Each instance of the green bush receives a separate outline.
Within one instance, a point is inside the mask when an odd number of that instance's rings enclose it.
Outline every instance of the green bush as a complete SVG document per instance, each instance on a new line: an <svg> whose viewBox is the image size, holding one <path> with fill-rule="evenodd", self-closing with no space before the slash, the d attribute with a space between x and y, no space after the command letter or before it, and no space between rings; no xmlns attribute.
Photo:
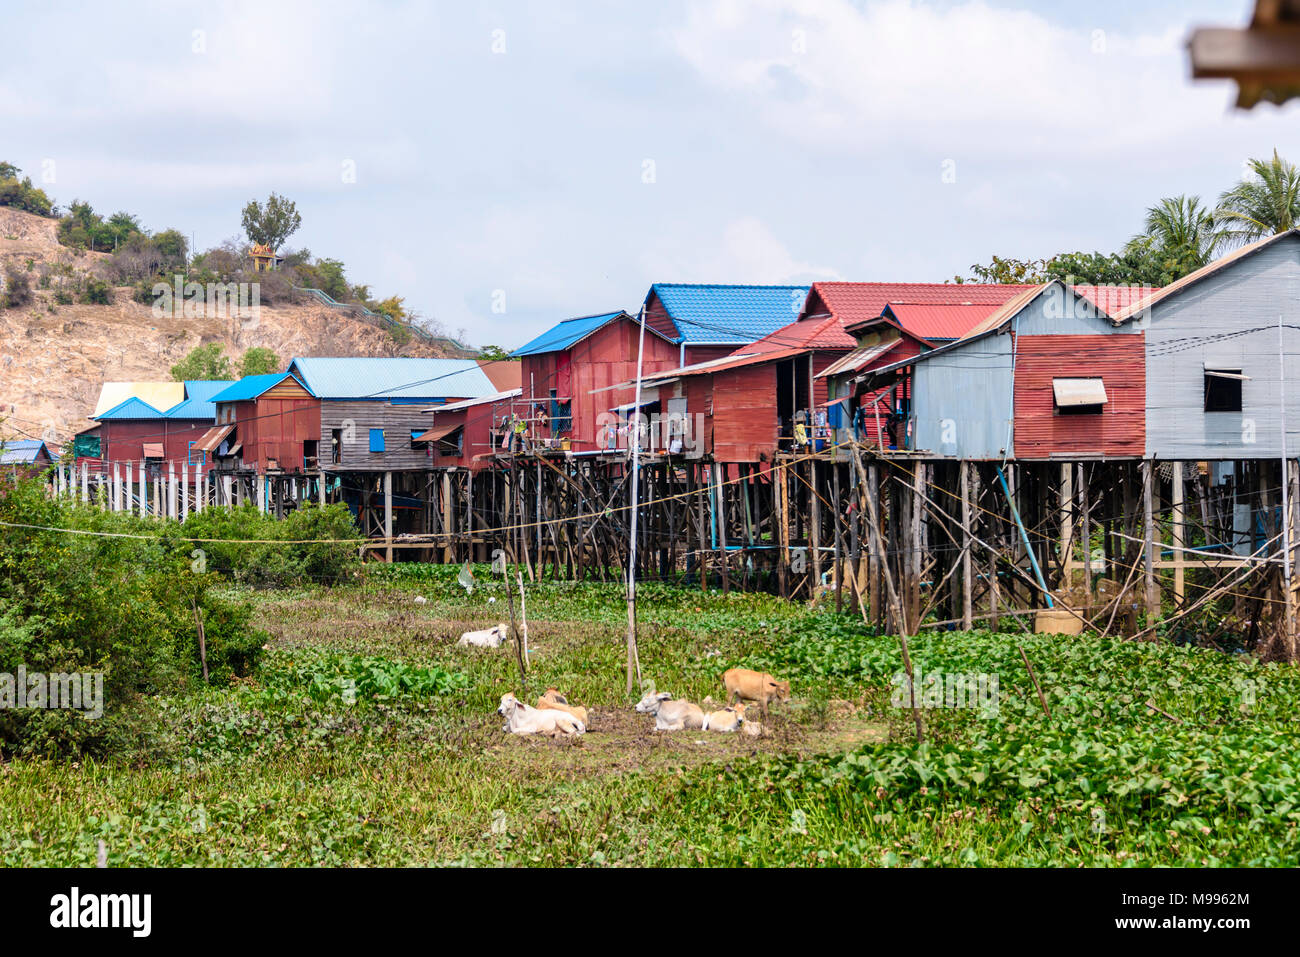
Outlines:
<svg viewBox="0 0 1300 957"><path fill-rule="evenodd" d="M30 303L33 298L31 281L27 274L11 264L4 269L4 286L3 293L0 297L0 307L9 308L20 308Z"/></svg>
<svg viewBox="0 0 1300 957"><path fill-rule="evenodd" d="M208 569L238 582L262 588L308 583L337 584L358 574L361 563L359 549L362 539L346 506L337 504L323 507L308 503L281 519L262 513L251 503L239 508L207 509L189 516L182 527L183 534L191 538L216 540L194 543L203 552Z"/></svg>
<svg viewBox="0 0 1300 957"><path fill-rule="evenodd" d="M0 526L0 673L15 675L21 665L30 673L99 673L103 675L103 716L92 720L76 712L0 709L0 753L122 752L147 741L153 697L200 685L202 674L195 611L204 619L210 681L218 683L249 673L267 636L251 627L251 606L222 599L211 588L217 579L192 560L190 545L178 536L176 526L163 526L121 513L110 513L49 499L41 482L33 480L0 487L0 521L40 528ZM69 533L69 529L119 533L114 536Z"/></svg>
<svg viewBox="0 0 1300 957"><path fill-rule="evenodd" d="M84 304L105 305L111 305L114 301L114 289L106 280L88 277L81 289L79 295L79 301Z"/></svg>

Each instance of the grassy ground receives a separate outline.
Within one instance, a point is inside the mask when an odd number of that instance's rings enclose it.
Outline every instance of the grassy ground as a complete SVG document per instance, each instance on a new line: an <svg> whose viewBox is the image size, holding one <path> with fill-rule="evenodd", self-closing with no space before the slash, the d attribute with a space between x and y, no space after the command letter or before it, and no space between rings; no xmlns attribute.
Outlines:
<svg viewBox="0 0 1300 957"><path fill-rule="evenodd" d="M508 619L502 587L488 582L467 596L442 569L407 573L385 571L347 589L251 593L272 645L253 680L162 702L156 750L127 761L12 761L0 767L0 862L11 865L90 865L102 839L111 864L203 865L634 864L1054 864L1294 864L1299 857L1295 725L1300 686L1296 671L1206 652L1096 640L951 633L914 639L913 657L921 669L998 677L998 713L926 707L924 745L916 745L910 710L893 706L891 679L899 667L897 644L850 621L768 598L648 586L641 595L643 677L680 696L722 698L721 671L738 663L766 667L792 680L794 699L771 716L763 736L654 732L652 720L633 713L622 675L625 611L616 586L539 584L527 596L532 653L529 694L553 684L593 711L588 735L564 742L507 737L494 710L504 691L522 692L510 651L458 648L459 633ZM1053 714L1044 716L1018 656L1022 644L1035 663Z"/></svg>

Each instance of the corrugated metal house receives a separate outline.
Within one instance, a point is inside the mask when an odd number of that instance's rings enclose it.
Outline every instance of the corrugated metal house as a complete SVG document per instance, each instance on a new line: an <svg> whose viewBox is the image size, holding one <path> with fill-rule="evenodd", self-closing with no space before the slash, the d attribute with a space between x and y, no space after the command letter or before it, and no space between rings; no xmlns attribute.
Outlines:
<svg viewBox="0 0 1300 957"><path fill-rule="evenodd" d="M53 457L44 441L31 439L11 439L0 442L0 474L12 477L29 477L39 474L53 463Z"/></svg>
<svg viewBox="0 0 1300 957"><path fill-rule="evenodd" d="M93 417L98 423L98 428L80 433L73 444L77 460L108 467L115 463L146 463L162 468L187 464L205 469L211 466L210 458L194 447L214 423L216 415L213 397L231 385L230 381L187 380L176 385L178 390L154 390L153 395L168 398L178 391L181 399L170 407L160 409L139 397L133 396ZM93 446L92 438L98 438L98 449Z"/></svg>
<svg viewBox="0 0 1300 957"><path fill-rule="evenodd" d="M655 283L643 301L647 325L679 346L678 366L684 366L732 355L744 347L788 325L800 316L810 287L802 285L750 285Z"/></svg>
<svg viewBox="0 0 1300 957"><path fill-rule="evenodd" d="M898 446L942 456L974 460L1110 457L1141 457L1145 437L1146 401L1142 329L1116 322L1098 302L1117 310L1144 293L1124 287L1071 287L1056 281L1021 291L957 341L867 372L858 387L872 391L906 382L911 400L896 423L894 439Z"/></svg>
<svg viewBox="0 0 1300 957"><path fill-rule="evenodd" d="M1037 287L1021 285L929 283L883 283L823 282L813 284L806 307L806 316L834 316L856 340L856 348L818 374L827 381L826 400L835 426L834 441L847 443L855 434L858 441L887 448L894 443L895 421L906 416L909 383L905 379L894 386L870 391L861 387L862 377L872 369L907 359L961 336L1017 294Z"/></svg>
<svg viewBox="0 0 1300 957"><path fill-rule="evenodd" d="M511 354L521 359L521 378L529 443L563 446L566 442L573 451L589 451L597 449L598 431L607 417L634 401L634 390L620 385L636 376L641 339L639 322L623 310L565 320ZM678 366L680 353L675 342L646 324L642 373L647 374Z"/></svg>
<svg viewBox="0 0 1300 957"><path fill-rule="evenodd" d="M317 432L323 443L321 465L328 471L397 471L429 468L433 463L433 449L428 443L415 441L430 428L425 410L428 406L488 395L498 391L478 361L471 359L422 358L295 358L287 370L303 384L320 405Z"/></svg>
<svg viewBox="0 0 1300 957"><path fill-rule="evenodd" d="M1296 303L1300 301L1300 232L1292 230L1248 245L1119 311L1116 319L1144 336L1146 373L1145 398L1147 412L1145 454L1149 457L1177 460L1243 460L1278 457L1282 451L1282 415L1284 394L1289 455L1300 449L1300 334Z"/></svg>
<svg viewBox="0 0 1300 957"><path fill-rule="evenodd" d="M416 444L426 444L432 453L432 466L436 468L462 468L477 471L489 466L489 455L505 448L513 414L522 414L526 405L521 401L522 389L515 389L426 409L433 419L431 427L416 438Z"/></svg>
<svg viewBox="0 0 1300 957"><path fill-rule="evenodd" d="M196 448L208 452L218 467L238 470L299 472L318 468L320 445L320 402L298 378L286 372L244 377L211 398L216 407L216 425L203 436Z"/></svg>
<svg viewBox="0 0 1300 957"><path fill-rule="evenodd" d="M717 462L752 463L770 461L780 449L821 447L826 444L831 424L824 407L826 385L818 373L854 349L855 342L835 316L796 320L729 355L643 377L643 411L661 423L657 433L652 429L650 443L653 448L673 450L672 436L682 435L681 452L692 456L711 455Z"/></svg>

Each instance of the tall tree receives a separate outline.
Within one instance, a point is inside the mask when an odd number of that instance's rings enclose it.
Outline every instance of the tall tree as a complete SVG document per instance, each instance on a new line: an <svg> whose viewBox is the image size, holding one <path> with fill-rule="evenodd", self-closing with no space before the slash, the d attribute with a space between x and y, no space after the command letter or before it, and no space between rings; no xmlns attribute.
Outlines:
<svg viewBox="0 0 1300 957"><path fill-rule="evenodd" d="M1224 239L1218 229L1214 213L1203 205L1199 197L1182 195L1164 198L1147 210L1143 232L1132 238L1126 246L1126 251L1132 253L1148 251L1159 260L1171 260L1190 265L1193 270L1209 263Z"/></svg>
<svg viewBox="0 0 1300 957"><path fill-rule="evenodd" d="M301 217L294 202L272 192L264 205L253 199L244 208L242 214L242 225L251 243L265 245L274 251L301 226Z"/></svg>
<svg viewBox="0 0 1300 957"><path fill-rule="evenodd" d="M1251 176L1222 194L1215 214L1227 239L1234 244L1243 244L1288 230L1300 223L1300 169L1278 155L1276 148L1271 159L1250 159Z"/></svg>
<svg viewBox="0 0 1300 957"><path fill-rule="evenodd" d="M224 353L224 345L218 341L205 345L199 346L189 352L181 362L171 367L171 374L174 381L197 380L230 380L234 378L229 359Z"/></svg>
<svg viewBox="0 0 1300 957"><path fill-rule="evenodd" d="M279 371L281 363L279 357L272 349L264 347L254 347L247 350L243 355L240 361L240 372L244 376L260 375Z"/></svg>

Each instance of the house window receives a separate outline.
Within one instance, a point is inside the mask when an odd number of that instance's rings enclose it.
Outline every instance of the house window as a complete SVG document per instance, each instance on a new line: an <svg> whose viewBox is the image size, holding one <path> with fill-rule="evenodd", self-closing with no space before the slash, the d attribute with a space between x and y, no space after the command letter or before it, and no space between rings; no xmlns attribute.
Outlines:
<svg viewBox="0 0 1300 957"><path fill-rule="evenodd" d="M1206 368L1204 376L1204 412L1242 412L1242 383L1247 377L1243 376L1240 369L1216 369Z"/></svg>
<svg viewBox="0 0 1300 957"><path fill-rule="evenodd" d="M332 464L341 464L342 439L343 429L331 429L331 441L332 451L331 458Z"/></svg>
<svg viewBox="0 0 1300 957"><path fill-rule="evenodd" d="M553 435L563 434L571 431L571 400L563 401L557 399L557 391L553 388L550 392L550 408L551 430Z"/></svg>
<svg viewBox="0 0 1300 957"><path fill-rule="evenodd" d="M1102 378L1058 378L1052 380L1054 413L1060 415L1101 415L1108 400Z"/></svg>
<svg viewBox="0 0 1300 957"><path fill-rule="evenodd" d="M369 451L373 453L377 452L381 453L385 451L385 442L384 429L380 428L371 428L369 431Z"/></svg>

